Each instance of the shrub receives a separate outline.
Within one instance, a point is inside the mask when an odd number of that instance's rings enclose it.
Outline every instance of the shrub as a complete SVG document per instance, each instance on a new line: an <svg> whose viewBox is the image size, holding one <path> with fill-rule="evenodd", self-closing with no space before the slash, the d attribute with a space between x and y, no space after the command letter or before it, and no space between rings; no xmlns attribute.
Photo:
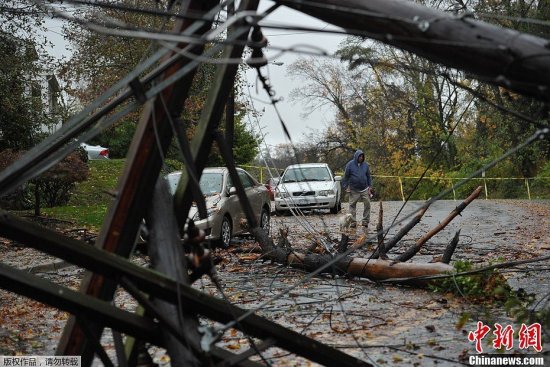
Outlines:
<svg viewBox="0 0 550 367"><path fill-rule="evenodd" d="M0 197L0 207L10 210L21 210L30 209L32 206L32 201L29 188L27 184L26 184L19 187L10 193ZM11 149L6 149L0 152L2 158L0 161L0 172L5 169L21 156L21 152L15 151Z"/></svg>
<svg viewBox="0 0 550 367"><path fill-rule="evenodd" d="M82 155L76 150L60 162L30 182L30 184L26 184L17 189L14 193L2 198L2 206L9 209L29 209L33 191L34 195L35 205L35 214L39 216L39 209L42 205L50 207L55 206L64 205L68 203L71 191L74 187L76 182L85 181L88 176L88 165L82 159ZM0 170L4 169L24 154L24 151L14 151L7 149L0 153L3 158L0 164Z"/></svg>
<svg viewBox="0 0 550 367"><path fill-rule="evenodd" d="M67 205L70 198L71 191L74 187L76 182L80 182L86 180L88 176L88 165L81 159L81 155L77 152L73 152L63 160L33 181L40 191L41 203L48 207Z"/></svg>

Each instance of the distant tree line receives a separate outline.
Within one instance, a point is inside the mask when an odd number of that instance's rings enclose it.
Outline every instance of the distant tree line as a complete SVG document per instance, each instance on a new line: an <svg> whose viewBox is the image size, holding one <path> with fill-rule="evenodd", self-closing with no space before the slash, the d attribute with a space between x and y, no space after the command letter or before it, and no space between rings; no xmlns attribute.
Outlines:
<svg viewBox="0 0 550 367"><path fill-rule="evenodd" d="M2 4L0 19L0 51L4 57L0 61L0 152L5 152L4 168L23 152L29 149L46 137L45 128L55 121L45 113L40 96L33 91L32 80L37 76L57 70L57 76L63 81L63 93L67 100L56 119L61 118L63 122L95 99L152 53L160 46L144 40L99 34L88 29L85 24L75 22L66 24L63 33L73 52L62 60L54 61L45 50L52 45L38 32L46 30L44 11L34 4L25 4L15 0L9 0ZM75 17L108 26L113 19L141 29L154 31L170 29L172 20L139 11L135 9L161 9L168 5L168 1L142 0L120 0L115 8L92 5L80 7L72 12ZM68 171L58 167L55 174L50 174L48 181L38 184L34 181L1 202L4 207L19 208L30 208L35 201L45 205L61 205L67 201L71 186L67 181L76 182L85 178L87 174L65 175ZM177 122L185 125L190 139L193 135L214 76L215 64L204 63L199 69L183 112ZM102 145L109 148L111 158L124 158L134 135L141 111L137 111L128 115L88 143ZM234 146L233 153L237 164L250 164L258 152L258 137L247 128L242 120L247 108L237 101L235 108ZM209 165L224 165L215 146L209 158ZM179 150L174 142L165 158L180 160ZM238 97L242 83L239 78L235 88ZM61 181L51 184L52 177L59 177ZM58 192L59 187L65 187L63 194ZM65 160L63 165L73 165ZM40 206L35 206L37 214Z"/></svg>
<svg viewBox="0 0 550 367"><path fill-rule="evenodd" d="M51 73L53 61L46 51L50 45L47 39L38 36L39 31L44 31L44 13L33 4L14 0L7 0L2 3L0 15L0 81L0 153L1 159L0 170L5 169L26 151L42 140L50 126L57 123L63 111L46 114L40 82L46 75ZM14 192L0 197L0 207L10 209L34 209L35 214L39 215L41 206L52 206L67 203L70 193L76 182L84 180L87 176L88 170L85 159L77 152L68 157L59 164Z"/></svg>
<svg viewBox="0 0 550 367"><path fill-rule="evenodd" d="M162 45L146 40L101 34L90 30L81 24L74 22L68 24L64 30L65 37L71 44L73 52L69 59L62 64L61 75L69 87L67 91L83 105L90 103L104 91L132 70L142 60L149 56ZM110 20L117 20L125 23L130 27L153 31L166 31L172 28L171 20L139 11L135 9L165 9L170 1L144 0L122 0L117 2L118 8L96 6L84 7L76 15L81 19L107 25ZM209 88L214 77L215 65L211 63L202 63L199 68L195 77L183 112L178 121L186 127L189 139L192 137L208 94ZM109 147L111 156L117 158L125 157L141 112L137 111L128 115L112 127L96 138L92 142ZM235 110L234 156L237 164L246 164L251 162L258 153L258 138L245 125L243 118L246 107L242 104L236 103ZM209 165L219 165L223 163L215 147L209 159ZM180 159L178 147L174 143L168 153L167 158ZM238 79L235 88L239 96L242 82Z"/></svg>
<svg viewBox="0 0 550 367"><path fill-rule="evenodd" d="M330 126L316 134L310 134L305 141L291 149L283 145L271 150L270 157L283 166L298 161L326 161L336 170L341 170L357 148L364 150L375 174L382 175L419 176L424 173L428 176L465 177L523 141L539 128L504 111L509 110L523 114L546 126L550 121L549 104L479 81L464 73L428 61L418 56L361 37L348 37L340 46L335 59L303 57L288 67L288 74L301 83L291 94L292 99L303 103L307 114L319 109L334 111L334 118ZM524 20L550 20L550 2L499 1L495 2L475 1L465 2L423 1L426 5L456 12L471 11L477 18L550 39L550 26L540 22L528 22ZM489 177L550 177L550 139L545 139L529 146L487 172ZM510 181L504 181L495 188L502 197L516 197L517 193ZM423 197L435 195L442 185L417 187ZM550 180L538 183L550 189Z"/></svg>

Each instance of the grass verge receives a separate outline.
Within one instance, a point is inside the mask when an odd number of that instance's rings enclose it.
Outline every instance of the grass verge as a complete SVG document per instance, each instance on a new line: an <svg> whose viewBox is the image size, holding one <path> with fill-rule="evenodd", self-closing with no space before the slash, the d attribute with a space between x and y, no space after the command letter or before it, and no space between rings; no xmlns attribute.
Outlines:
<svg viewBox="0 0 550 367"><path fill-rule="evenodd" d="M43 214L55 218L73 222L79 226L96 231L99 230L106 214L112 198L112 194L116 189L119 178L122 173L125 161L124 159L113 159L109 160L97 160L89 161L89 176L88 180L77 184L71 196L71 198L67 206L42 209Z"/></svg>

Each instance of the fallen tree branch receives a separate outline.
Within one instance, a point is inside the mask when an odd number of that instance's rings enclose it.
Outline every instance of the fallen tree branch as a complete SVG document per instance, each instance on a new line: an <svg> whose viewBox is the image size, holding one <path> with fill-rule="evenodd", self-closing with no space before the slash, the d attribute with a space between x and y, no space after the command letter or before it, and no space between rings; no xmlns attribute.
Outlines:
<svg viewBox="0 0 550 367"><path fill-rule="evenodd" d="M404 226L385 246L386 252L389 252L412 228L418 224L430 205L431 203L428 201L427 205L420 210L407 225ZM373 256L374 260L380 256L377 251Z"/></svg>
<svg viewBox="0 0 550 367"><path fill-rule="evenodd" d="M481 185L471 195L452 211L446 219L416 242L417 243L404 254L400 256L399 261L392 261L380 259L351 258L350 253L363 246L367 240L367 236L363 235L349 247L347 235L343 234L338 249L340 253L336 257L330 254L302 253L293 250L287 238L288 231L281 230L279 241L280 246L276 246L270 236L260 228L252 228L251 232L261 246L263 254L261 258L308 271L314 274L324 273L343 274L368 278L374 280L403 279L403 283L418 285L424 285L428 282L422 277L455 271L453 267L446 263L439 262L435 263L413 264L403 263L403 259L407 260L413 257L427 241L447 225L451 220L462 212L468 204L478 197L482 189ZM427 205L398 234L395 238L400 238L419 222L426 211ZM378 253L385 254L383 240L380 235L383 231L382 223L383 211L382 204L380 204L378 230ZM453 252L447 247L447 255L449 259Z"/></svg>
<svg viewBox="0 0 550 367"><path fill-rule="evenodd" d="M460 228L455 234L455 235L445 250L442 257L441 262L447 264L449 264L452 256L458 244L459 240L460 232Z"/></svg>
<svg viewBox="0 0 550 367"><path fill-rule="evenodd" d="M328 254L306 254L294 251L288 248L276 247L273 241L261 228L254 228L251 231L262 248L263 252L263 258L278 263L305 270L314 274L327 273L343 275L349 275L367 278L374 280L381 280L395 278L415 278L425 275L434 275L454 271L453 267L447 264L439 263L421 264L397 263L393 261L383 260L377 260L361 258L353 258L348 256L354 249L356 245L351 246L347 251L335 257ZM424 286L427 282L422 279L418 281L408 281L404 283L420 286Z"/></svg>
<svg viewBox="0 0 550 367"><path fill-rule="evenodd" d="M414 245L409 248L406 252L399 256L397 260L403 262L408 260L418 253L424 244L432 237L439 232L448 224L468 206L474 199L478 197L482 190L480 185L476 190L458 206L441 222L434 228L419 239L418 239Z"/></svg>
<svg viewBox="0 0 550 367"><path fill-rule="evenodd" d="M377 252L378 252L381 259L387 260L388 258L386 254L386 252L384 242L383 221L383 208L381 200L379 203L379 210L378 223L376 228L377 230L377 235L378 245Z"/></svg>

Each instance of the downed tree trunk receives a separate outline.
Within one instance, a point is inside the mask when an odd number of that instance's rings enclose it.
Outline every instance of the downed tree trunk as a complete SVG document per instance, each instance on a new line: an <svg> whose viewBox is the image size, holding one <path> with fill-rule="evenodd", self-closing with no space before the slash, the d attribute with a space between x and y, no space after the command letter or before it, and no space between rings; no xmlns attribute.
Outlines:
<svg viewBox="0 0 550 367"><path fill-rule="evenodd" d="M416 277L426 275L434 275L453 271L454 267L450 265L441 263L401 263L387 260L375 259L355 258L350 263L348 267L348 272L354 275L368 278L374 280L384 280L394 278L403 278ZM421 285L426 284L426 281L416 281L412 284Z"/></svg>
<svg viewBox="0 0 550 367"><path fill-rule="evenodd" d="M453 266L441 263L427 263L423 264L401 263L389 260L358 258L343 255L337 258L327 254L306 254L285 249L272 247L271 251L264 252L264 259L267 259L311 272L326 273L331 273L335 275L350 275L368 278L372 280L384 280L396 278L410 278L427 275L435 275L454 271ZM413 281L405 280L402 282L423 287L427 282L423 280L417 280Z"/></svg>
<svg viewBox="0 0 550 367"><path fill-rule="evenodd" d="M343 252L335 256L328 254L305 253L297 252L292 249L284 231L280 232L285 238L279 238L279 243L285 246L276 246L270 236L259 227L251 230L262 249L264 259L309 271L315 273L321 273L344 274L378 280L399 279L400 283L422 286L427 284L427 280L417 279L408 279L429 275L434 275L454 271L453 266L442 262L432 263L407 263L396 261L377 259L357 258L349 257L350 253L366 242L364 237L348 248L347 236L343 235L338 249ZM450 215L434 229L420 239L406 254L413 253L408 259L414 256L425 242L443 228L480 194L482 188L478 187L467 199L454 209ZM420 219L426 211L427 205L413 219L396 237L400 238L406 234L405 228L411 229ZM450 256L447 248L446 259ZM379 218L380 226L383 219ZM402 254L401 258L406 258Z"/></svg>
<svg viewBox="0 0 550 367"><path fill-rule="evenodd" d="M428 240L440 231L467 207L474 199L478 197L482 190L480 185L473 193L451 212L444 221L440 222L437 226L423 236L411 247L396 260L401 261L406 261L412 258L422 247Z"/></svg>

